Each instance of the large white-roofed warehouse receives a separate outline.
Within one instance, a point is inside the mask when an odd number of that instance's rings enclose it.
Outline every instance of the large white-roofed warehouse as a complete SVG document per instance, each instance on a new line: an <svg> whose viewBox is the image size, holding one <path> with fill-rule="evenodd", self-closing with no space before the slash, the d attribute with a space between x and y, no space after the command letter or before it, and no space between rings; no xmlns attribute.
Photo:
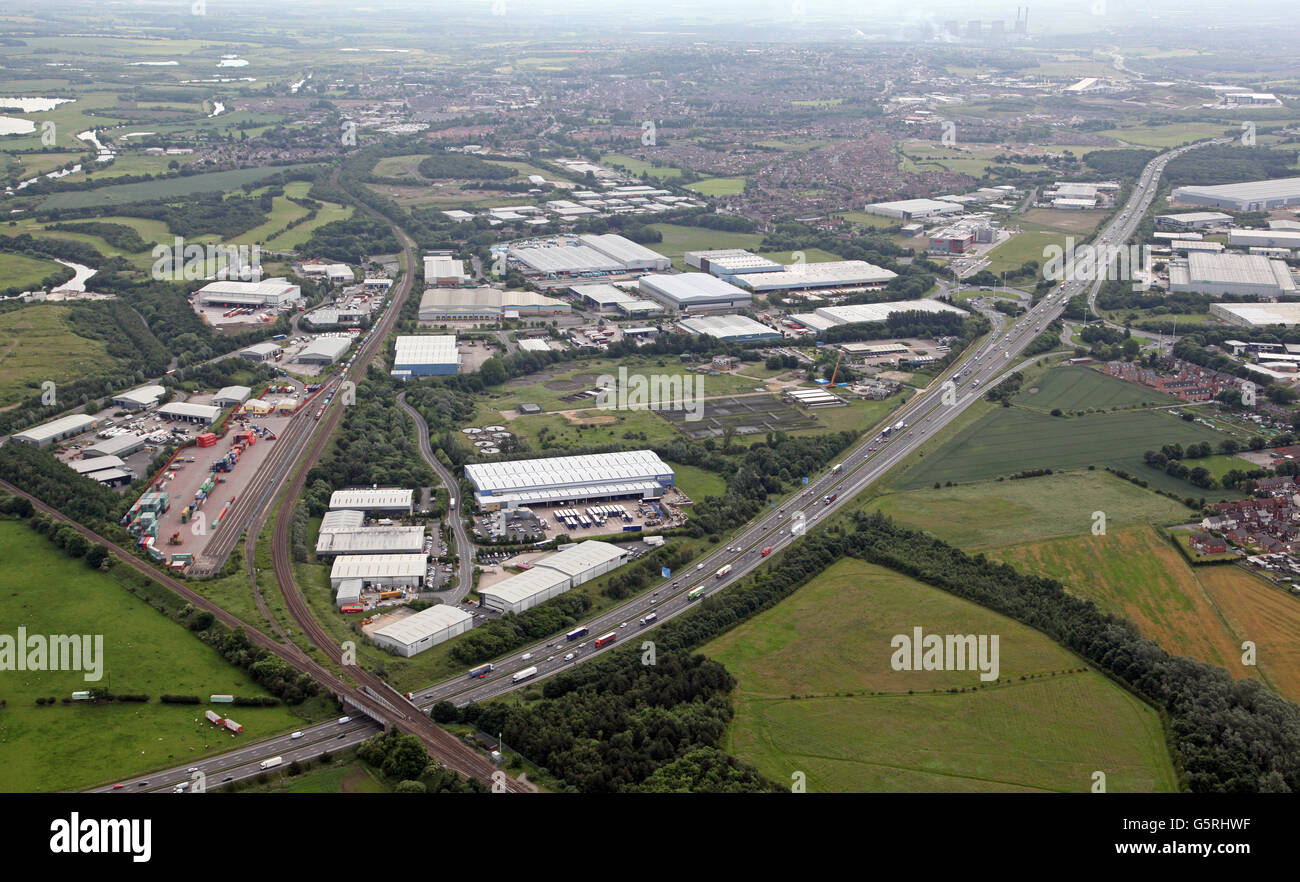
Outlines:
<svg viewBox="0 0 1300 882"><path fill-rule="evenodd" d="M317 558L356 554L419 554L424 546L424 528L420 526L373 526L347 530L333 530L319 533L316 551Z"/></svg>
<svg viewBox="0 0 1300 882"><path fill-rule="evenodd" d="M451 605L439 604L376 629L371 635L376 644L404 657L411 657L436 645L470 630L473 624L473 615Z"/></svg>
<svg viewBox="0 0 1300 882"><path fill-rule="evenodd" d="M751 306L752 294L716 277L705 273L685 273L643 276L639 281L639 289L641 293L672 309L687 310L737 308Z"/></svg>
<svg viewBox="0 0 1300 882"><path fill-rule="evenodd" d="M364 489L339 490L332 493L329 505L329 510L349 509L363 512L368 511L390 512L410 515L413 510L414 489L380 488Z"/></svg>
<svg viewBox="0 0 1300 882"><path fill-rule="evenodd" d="M1210 206L1242 211L1266 211L1300 204L1300 176L1211 186L1186 186L1173 188L1169 201Z"/></svg>
<svg viewBox="0 0 1300 882"><path fill-rule="evenodd" d="M533 562L531 569L489 587L480 589L479 593L485 607L502 611L519 613L613 570L630 559L630 551L615 544L596 541L585 541Z"/></svg>
<svg viewBox="0 0 1300 882"><path fill-rule="evenodd" d="M95 423L93 417L83 414L74 414L16 433L12 436L13 440L42 447L79 434L93 427Z"/></svg>
<svg viewBox="0 0 1300 882"><path fill-rule="evenodd" d="M423 586L427 573L427 557L422 552L401 554L361 554L339 555L335 557L330 576L332 588L338 588L343 581L359 579L370 586L378 588L416 586Z"/></svg>
<svg viewBox="0 0 1300 882"><path fill-rule="evenodd" d="M396 337L394 366L391 374L398 377L448 375L457 373L460 362L456 344L456 336L449 335L405 335Z"/></svg>
<svg viewBox="0 0 1300 882"><path fill-rule="evenodd" d="M352 341L350 337L318 337L309 344L297 355L295 360L302 363L331 364L338 361L351 347Z"/></svg>
<svg viewBox="0 0 1300 882"><path fill-rule="evenodd" d="M863 261L854 260L789 265L777 272L759 272L736 276L735 280L737 284L756 292L850 287L885 284L896 277L897 273Z"/></svg>
<svg viewBox="0 0 1300 882"><path fill-rule="evenodd" d="M538 459L470 464L465 467L465 475L475 489L475 498L481 510L489 511L520 506L630 498L658 499L674 483L674 471L652 450L631 451Z"/></svg>

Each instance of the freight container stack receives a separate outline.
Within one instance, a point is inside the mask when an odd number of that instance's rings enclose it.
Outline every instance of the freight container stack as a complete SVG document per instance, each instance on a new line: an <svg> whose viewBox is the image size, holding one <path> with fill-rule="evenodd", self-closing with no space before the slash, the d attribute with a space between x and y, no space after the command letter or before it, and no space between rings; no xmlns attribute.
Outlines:
<svg viewBox="0 0 1300 882"><path fill-rule="evenodd" d="M145 540L157 536L157 525L159 516L167 511L169 507L168 495L164 492L151 492L144 494L133 504L121 522L130 534L138 539L141 546L145 545Z"/></svg>
<svg viewBox="0 0 1300 882"><path fill-rule="evenodd" d="M210 447L215 445L217 441L217 436L213 433L210 432L199 435L196 441L199 447Z"/></svg>

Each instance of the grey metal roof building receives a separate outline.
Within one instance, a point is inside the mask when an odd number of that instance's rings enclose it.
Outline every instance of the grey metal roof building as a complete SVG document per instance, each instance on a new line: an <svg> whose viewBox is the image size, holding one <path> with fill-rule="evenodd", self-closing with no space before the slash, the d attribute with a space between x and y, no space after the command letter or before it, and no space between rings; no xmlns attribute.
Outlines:
<svg viewBox="0 0 1300 882"><path fill-rule="evenodd" d="M1209 312L1211 316L1237 326L1248 327L1275 325L1294 326L1300 324L1300 303L1292 302L1267 302L1265 303L1211 303Z"/></svg>
<svg viewBox="0 0 1300 882"><path fill-rule="evenodd" d="M14 441L31 444L42 447L79 434L93 427L95 422L91 416L84 414L74 414L15 433L11 436Z"/></svg>
<svg viewBox="0 0 1300 882"><path fill-rule="evenodd" d="M138 409L147 407L156 403L167 392L162 385L148 385L134 390L121 393L113 397L113 403L127 409Z"/></svg>
<svg viewBox="0 0 1300 882"><path fill-rule="evenodd" d="M201 405L184 402L173 402L161 406L156 413L166 419L213 423L220 415L223 408L212 405Z"/></svg>
<svg viewBox="0 0 1300 882"><path fill-rule="evenodd" d="M337 607L341 607L346 604L356 604L360 602L360 598L363 587L362 579L348 579L340 582L336 587L336 593L335 602Z"/></svg>
<svg viewBox="0 0 1300 882"><path fill-rule="evenodd" d="M615 544L596 541L585 541L535 561L531 569L479 591L485 607L508 612L521 612L613 570L630 559L630 551Z"/></svg>
<svg viewBox="0 0 1300 882"><path fill-rule="evenodd" d="M813 314L835 324L844 324L862 322L883 322L892 314L909 311L920 311L933 313L948 312L965 315L965 311L945 303L929 299L851 305L819 308ZM791 317L803 322L799 315Z"/></svg>
<svg viewBox="0 0 1300 882"><path fill-rule="evenodd" d="M485 588L481 587L478 592L485 607L506 612L519 613L568 591L572 587L568 576L561 572L543 567L534 566L533 568Z"/></svg>
<svg viewBox="0 0 1300 882"><path fill-rule="evenodd" d="M1229 232L1229 245L1247 247L1251 246L1276 247L1291 249L1300 248L1300 231L1275 230L1235 229Z"/></svg>
<svg viewBox="0 0 1300 882"><path fill-rule="evenodd" d="M413 509L414 490L398 488L361 488L363 489L340 490L332 492L329 505L329 510L348 509L360 511L378 511L410 514Z"/></svg>
<svg viewBox="0 0 1300 882"><path fill-rule="evenodd" d="M240 350L239 355L249 360L263 362L271 359L280 348L276 343L269 342L255 344Z"/></svg>
<svg viewBox="0 0 1300 882"><path fill-rule="evenodd" d="M354 530L361 527L365 519L364 511L357 509L337 509L324 512L319 529L319 533Z"/></svg>
<svg viewBox="0 0 1300 882"><path fill-rule="evenodd" d="M396 376L454 375L459 369L460 360L454 334L437 335L405 335L396 337L394 363L392 374Z"/></svg>
<svg viewBox="0 0 1300 882"><path fill-rule="evenodd" d="M298 362L329 364L336 362L351 348L352 342L351 337L318 337L305 347L296 357Z"/></svg>
<svg viewBox="0 0 1300 882"><path fill-rule="evenodd" d="M756 342L780 340L785 336L779 331L747 317L739 315L712 315L708 316L696 316L682 319L677 323L685 330L694 334L711 336L721 340L728 340L738 342Z"/></svg>
<svg viewBox="0 0 1300 882"><path fill-rule="evenodd" d="M576 246L550 246L534 248L523 248L512 250L509 254L531 270L540 273L563 275L577 274L584 272L621 272L623 267L621 262L600 251L585 245Z"/></svg>
<svg viewBox="0 0 1300 882"><path fill-rule="evenodd" d="M644 246L618 234L608 233L599 235L591 234L581 236L579 241L584 245L617 261L623 269L631 271L638 270L666 270L670 268L672 260Z"/></svg>
<svg viewBox="0 0 1300 882"><path fill-rule="evenodd" d="M750 293L709 274L699 273L686 273L671 275L645 275L639 281L639 291L666 306L675 309L707 309L744 307L752 304L752 297Z"/></svg>
<svg viewBox="0 0 1300 882"><path fill-rule="evenodd" d="M965 210L962 204L930 199L910 199L870 204L864 207L867 213L907 220L945 214L959 213Z"/></svg>
<svg viewBox="0 0 1300 882"><path fill-rule="evenodd" d="M129 455L143 449L147 439L133 433L125 433L98 442L82 451L83 458L107 457L121 457Z"/></svg>
<svg viewBox="0 0 1300 882"><path fill-rule="evenodd" d="M651 450L636 450L623 452L472 464L465 466L465 475L474 487L476 501L482 509L513 508L520 505L631 497L660 498L666 488L674 485L673 469Z"/></svg>
<svg viewBox="0 0 1300 882"><path fill-rule="evenodd" d="M896 277L896 273L863 261L830 261L826 262L791 265L778 272L761 272L741 274L735 277L736 283L753 291L801 290L821 288L884 284Z"/></svg>
<svg viewBox="0 0 1300 882"><path fill-rule="evenodd" d="M1294 294L1298 288L1285 262L1256 255L1202 253L1190 252L1186 261L1172 262L1169 267L1170 292L1193 292L1212 295L1237 295L1273 299L1283 294Z"/></svg>
<svg viewBox="0 0 1300 882"><path fill-rule="evenodd" d="M1211 186L1191 186L1174 188L1170 197L1171 201L1218 207L1242 211L1265 211L1300 204L1300 177L1293 177Z"/></svg>
<svg viewBox="0 0 1300 882"><path fill-rule="evenodd" d="M297 285L289 284L285 278L274 278L258 282L230 280L215 281L200 288L195 294L195 300L202 305L244 305L281 306L301 299L301 288Z"/></svg>
<svg viewBox="0 0 1300 882"><path fill-rule="evenodd" d="M439 604L384 626L373 632L372 637L379 646L389 649L402 657L410 657L471 629L473 624L473 615L451 605Z"/></svg>
<svg viewBox="0 0 1300 882"><path fill-rule="evenodd" d="M374 526L345 530L320 531L315 551L318 557L331 557L339 555L362 554L415 554L423 551L425 531L421 526Z"/></svg>
<svg viewBox="0 0 1300 882"><path fill-rule="evenodd" d="M110 469L123 467L126 463L118 456L106 455L108 456L98 456L87 459L76 460L68 462L67 465L79 474L88 475Z"/></svg>
<svg viewBox="0 0 1300 882"><path fill-rule="evenodd" d="M244 403L251 394L251 390L248 386L236 385L224 387L215 394L212 400L214 406L225 407Z"/></svg>
<svg viewBox="0 0 1300 882"><path fill-rule="evenodd" d="M335 557L330 576L331 586L336 588L344 581L357 578L375 587L422 585L427 575L427 557L422 553L400 554L348 554Z"/></svg>

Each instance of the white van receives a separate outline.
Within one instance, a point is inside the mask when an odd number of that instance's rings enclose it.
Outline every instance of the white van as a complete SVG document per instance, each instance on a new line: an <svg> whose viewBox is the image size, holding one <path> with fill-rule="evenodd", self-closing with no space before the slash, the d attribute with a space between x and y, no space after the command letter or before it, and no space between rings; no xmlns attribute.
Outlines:
<svg viewBox="0 0 1300 882"><path fill-rule="evenodd" d="M345 724L351 721L350 716L344 716L338 719L338 724L341 725Z"/></svg>

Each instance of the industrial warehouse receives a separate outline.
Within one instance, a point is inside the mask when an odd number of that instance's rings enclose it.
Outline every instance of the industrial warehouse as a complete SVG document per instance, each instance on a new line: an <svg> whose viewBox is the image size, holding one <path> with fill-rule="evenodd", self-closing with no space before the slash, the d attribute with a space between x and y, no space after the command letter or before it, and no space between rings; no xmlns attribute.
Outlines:
<svg viewBox="0 0 1300 882"><path fill-rule="evenodd" d="M789 318L814 331L821 332L837 325L865 322L885 322L890 315L902 312L917 311L933 313L950 312L965 315L965 311L935 300L912 300L818 308L812 313L794 314Z"/></svg>
<svg viewBox="0 0 1300 882"><path fill-rule="evenodd" d="M1300 177L1292 177L1212 186L1187 186L1174 188L1169 201L1243 211L1266 211L1300 204Z"/></svg>
<svg viewBox="0 0 1300 882"><path fill-rule="evenodd" d="M452 375L458 372L460 361L454 335L407 335L396 337L394 365L391 375L405 379L414 376Z"/></svg>
<svg viewBox="0 0 1300 882"><path fill-rule="evenodd" d="M470 464L465 467L465 475L475 490L475 499L481 510L488 511L561 502L578 502L625 498L658 499L674 482L674 471L657 454L648 450L631 451L503 462Z"/></svg>
<svg viewBox="0 0 1300 882"><path fill-rule="evenodd" d="M757 272L735 276L735 283L754 292L805 290L883 285L896 277L896 273L864 261L854 260L788 265L775 272Z"/></svg>
<svg viewBox="0 0 1300 882"><path fill-rule="evenodd" d="M530 569L487 588L481 588L479 594L485 607L505 612L520 613L584 583L611 571L629 560L631 552L615 544L597 541L585 541L533 562Z"/></svg>
<svg viewBox="0 0 1300 882"><path fill-rule="evenodd" d="M1201 253L1192 252L1185 261L1172 261L1169 266L1169 290L1175 293L1192 292L1210 295L1237 295L1267 299L1275 299L1284 294L1296 294L1297 287L1289 269L1284 262L1257 255Z"/></svg>
<svg viewBox="0 0 1300 882"><path fill-rule="evenodd" d="M301 286L289 284L285 278L274 278L258 282L226 280L213 282L199 289L194 295L196 303L206 306L287 306L301 299Z"/></svg>
<svg viewBox="0 0 1300 882"><path fill-rule="evenodd" d="M715 315L683 318L677 324L688 333L711 336L718 339L740 343L753 342L769 342L781 340L784 335L768 326L742 315Z"/></svg>
<svg viewBox="0 0 1300 882"><path fill-rule="evenodd" d="M337 589L344 581L359 580L370 587L385 588L417 587L423 585L427 574L427 557L422 553L405 553L401 554L341 554L335 557L330 576L331 587Z"/></svg>
<svg viewBox="0 0 1300 882"><path fill-rule="evenodd" d="M342 509L354 510L360 512L372 511L410 515L413 509L414 490L395 488L358 489L333 491L329 505L331 511Z"/></svg>
<svg viewBox="0 0 1300 882"><path fill-rule="evenodd" d="M581 275L585 273L610 273L619 274L631 272L664 271L671 268L671 260L631 240L617 234L589 235L578 236L576 244L512 248L508 255L521 264L526 275Z"/></svg>
<svg viewBox="0 0 1300 882"><path fill-rule="evenodd" d="M165 419L208 424L215 422L222 412L222 408L212 405L202 405L185 402L174 402L163 405L157 410L157 414Z"/></svg>
<svg viewBox="0 0 1300 882"><path fill-rule="evenodd" d="M41 447L78 435L93 427L95 423L93 418L84 414L74 414L16 433L12 436L13 440Z"/></svg>
<svg viewBox="0 0 1300 882"><path fill-rule="evenodd" d="M420 322L439 323L458 321L499 322L504 318L522 316L557 315L571 313L571 306L566 302L528 291L503 291L487 286L469 289L429 288L422 295L418 314Z"/></svg>
<svg viewBox="0 0 1300 882"><path fill-rule="evenodd" d="M664 313L663 307L657 303L638 297L614 285L605 283L574 285L569 290L577 298L584 307L594 309L600 312L618 312L630 317L658 314Z"/></svg>
<svg viewBox="0 0 1300 882"><path fill-rule="evenodd" d="M352 337L344 336L337 337L318 337L309 344L297 355L295 360L301 363L306 363L326 365L335 363L348 351L352 344Z"/></svg>
<svg viewBox="0 0 1300 882"><path fill-rule="evenodd" d="M725 309L745 307L752 305L751 294L714 276L702 273L688 273L669 275L646 275L639 280L639 292L672 309L678 310Z"/></svg>
<svg viewBox="0 0 1300 882"><path fill-rule="evenodd" d="M1272 325L1294 326L1300 323L1300 303L1292 302L1272 302L1268 303L1211 303L1209 311L1210 315L1227 323L1244 327L1256 327Z"/></svg>
<svg viewBox="0 0 1300 882"><path fill-rule="evenodd" d="M734 281L734 276L761 272L778 272L784 269L783 265L743 249L722 249L717 250L684 252L683 259L686 265L706 272L728 281Z"/></svg>
<svg viewBox="0 0 1300 882"><path fill-rule="evenodd" d="M316 547L316 556L320 558L359 554L418 554L424 549L425 531L421 526L371 526L345 530L320 531Z"/></svg>
<svg viewBox="0 0 1300 882"><path fill-rule="evenodd" d="M377 645L404 657L410 657L470 630L473 623L473 615L454 606L439 604L384 626L372 632L371 637Z"/></svg>
<svg viewBox="0 0 1300 882"><path fill-rule="evenodd" d="M942 215L963 213L966 209L959 203L922 198L869 204L865 206L866 213L905 220L910 220Z"/></svg>
<svg viewBox="0 0 1300 882"><path fill-rule="evenodd" d="M136 410L149 407L157 403L166 393L165 387L158 385L150 385L116 395L112 399L114 404L126 410Z"/></svg>

